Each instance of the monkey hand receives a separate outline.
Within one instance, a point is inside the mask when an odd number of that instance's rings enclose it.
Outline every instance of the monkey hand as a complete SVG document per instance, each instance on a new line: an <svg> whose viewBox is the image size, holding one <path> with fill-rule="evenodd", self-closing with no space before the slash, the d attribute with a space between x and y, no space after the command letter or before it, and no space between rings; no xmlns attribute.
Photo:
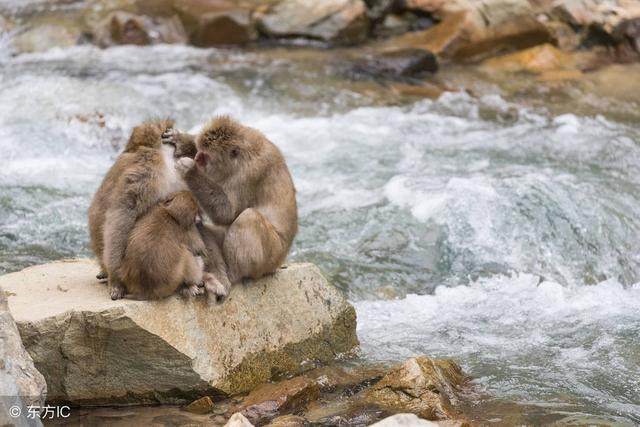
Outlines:
<svg viewBox="0 0 640 427"><path fill-rule="evenodd" d="M178 135L178 132L172 127L168 127L161 135L161 140L163 144L167 144L175 146Z"/></svg>
<svg viewBox="0 0 640 427"><path fill-rule="evenodd" d="M176 162L175 167L179 174L183 176L185 176L189 170L193 168L195 164L194 160L188 157L182 157Z"/></svg>

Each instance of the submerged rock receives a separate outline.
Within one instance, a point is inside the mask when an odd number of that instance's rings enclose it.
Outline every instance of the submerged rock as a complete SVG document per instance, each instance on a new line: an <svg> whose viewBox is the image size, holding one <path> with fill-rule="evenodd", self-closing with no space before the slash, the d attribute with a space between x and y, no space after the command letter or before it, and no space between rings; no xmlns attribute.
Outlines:
<svg viewBox="0 0 640 427"><path fill-rule="evenodd" d="M385 78L397 78L418 76L428 73L436 72L438 68L438 64L435 55L427 50L414 48L408 48L396 50L384 51L377 53L357 62L354 68L354 73Z"/></svg>
<svg viewBox="0 0 640 427"><path fill-rule="evenodd" d="M32 27L18 34L13 40L14 47L20 52L30 53L35 52L43 52L56 47L62 48L75 45L80 35L80 31L76 28L55 24L45 24Z"/></svg>
<svg viewBox="0 0 640 427"><path fill-rule="evenodd" d="M4 291L0 288L0 425L14 425L18 426L29 425L41 425L40 420L32 420L27 418L27 410L29 406L43 407L47 391L44 377L35 368L32 359L24 348L14 320L9 312ZM14 413L15 409L10 413L12 406L20 409L20 414Z"/></svg>
<svg viewBox="0 0 640 427"><path fill-rule="evenodd" d="M265 34L275 37L307 37L334 43L349 44L356 43L364 40L368 36L369 23L364 2L360 0L326 0L322 1L308 0L283 0L259 17L260 28Z"/></svg>
<svg viewBox="0 0 640 427"><path fill-rule="evenodd" d="M204 298L185 300L177 296L154 302L126 300L110 301L106 287L96 281L97 266L93 262L81 260L40 265L0 277L0 286L11 292L9 306L26 347L36 366L46 378L51 402L71 402L77 405L93 405L139 403L184 403L204 395L212 396L244 393L271 379L273 375L299 371L302 361L327 362L357 346L355 312L339 291L328 284L316 266L309 264L295 264L279 270L275 275L244 285L235 286L223 304L217 304Z"/></svg>
<svg viewBox="0 0 640 427"><path fill-rule="evenodd" d="M453 419L458 416L451 402L456 400L456 392L464 383L466 379L460 367L451 360L433 359L423 356L409 359L399 366L393 369L367 391L364 397L365 402L391 412L409 412L429 420Z"/></svg>
<svg viewBox="0 0 640 427"><path fill-rule="evenodd" d="M184 408L187 411L196 414L206 414L212 411L214 407L214 403L210 396L206 396L192 402Z"/></svg>

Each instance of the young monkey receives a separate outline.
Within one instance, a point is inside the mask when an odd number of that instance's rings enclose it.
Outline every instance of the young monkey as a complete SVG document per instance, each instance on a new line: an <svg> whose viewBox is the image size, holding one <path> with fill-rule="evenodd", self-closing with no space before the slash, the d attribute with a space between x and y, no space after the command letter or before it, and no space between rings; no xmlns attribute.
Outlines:
<svg viewBox="0 0 640 427"><path fill-rule="evenodd" d="M129 237L123 260L118 273L125 284L128 294L135 298L146 299L159 299L172 295L180 288L185 295L197 296L204 293L203 283L208 273L203 272L206 248L196 226L199 214L198 203L188 190L172 194L166 201L159 203L137 221Z"/></svg>
<svg viewBox="0 0 640 427"><path fill-rule="evenodd" d="M102 272L97 277L103 279L108 277L112 299L118 299L124 295L125 287L118 274L129 235L137 219L170 194L186 188L186 184L176 172L174 166L175 160L180 157L193 157L197 151L192 141L174 138L169 145L162 138L162 133L173 126L173 122L169 120L142 123L134 129L125 148L107 174L93 199L88 212L89 228L92 248L100 263Z"/></svg>

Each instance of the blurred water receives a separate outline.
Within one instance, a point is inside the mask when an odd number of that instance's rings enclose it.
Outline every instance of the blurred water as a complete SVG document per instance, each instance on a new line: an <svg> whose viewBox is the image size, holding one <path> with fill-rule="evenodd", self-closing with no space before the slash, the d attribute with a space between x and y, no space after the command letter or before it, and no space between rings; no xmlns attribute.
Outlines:
<svg viewBox="0 0 640 427"><path fill-rule="evenodd" d="M113 48L105 51L86 47L9 57L0 43L0 272L13 271L32 264L65 257L87 255L86 211L90 198L134 125L148 118L173 116L181 128L194 130L213 115L225 113L260 129L286 153L299 194L301 228L291 258L318 263L334 283L346 291L356 306L364 357L369 360L395 361L416 354L454 357L493 395L538 408L533 423L550 414L585 414L609 422L640 423L640 284L640 204L640 125L621 124L603 116L552 115L543 110L529 110L492 95L476 99L462 93L446 94L436 101L402 102L387 99L382 87L347 82L331 74L326 66L293 56L208 50L171 46Z"/></svg>

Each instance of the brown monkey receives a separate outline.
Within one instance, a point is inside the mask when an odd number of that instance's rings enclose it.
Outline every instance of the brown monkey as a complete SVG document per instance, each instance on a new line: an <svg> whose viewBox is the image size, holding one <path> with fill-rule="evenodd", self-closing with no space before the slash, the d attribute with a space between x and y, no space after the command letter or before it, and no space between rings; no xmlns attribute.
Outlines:
<svg viewBox="0 0 640 427"><path fill-rule="evenodd" d="M97 277L102 278L109 277L110 290L112 299L122 298L125 290L118 273L129 235L137 219L143 215L157 203L172 193L187 188L183 180L175 171L174 163L177 156L189 156L195 154L194 144L186 139L173 138L173 145L163 144L162 133L174 124L170 120L145 123L135 128L123 152L108 172L93 199L89 211L89 226L92 249L100 261L102 271Z"/></svg>
<svg viewBox="0 0 640 427"><path fill-rule="evenodd" d="M137 221L129 236L123 260L117 274L124 282L128 293L135 297L145 299L160 299L171 295L184 285L184 292L193 296L205 293L199 286L203 284L205 245L196 227L199 211L197 202L188 190L172 194L166 201L159 203Z"/></svg>
<svg viewBox="0 0 640 427"><path fill-rule="evenodd" d="M196 138L197 153L195 159L183 158L178 161L176 166L204 211L216 225L208 231L215 237L222 250L231 283L235 283L244 278L257 278L275 271L284 262L297 231L297 208L294 185L281 151L259 131L242 125L228 117L219 117L210 122ZM228 293L228 285L221 296Z"/></svg>

